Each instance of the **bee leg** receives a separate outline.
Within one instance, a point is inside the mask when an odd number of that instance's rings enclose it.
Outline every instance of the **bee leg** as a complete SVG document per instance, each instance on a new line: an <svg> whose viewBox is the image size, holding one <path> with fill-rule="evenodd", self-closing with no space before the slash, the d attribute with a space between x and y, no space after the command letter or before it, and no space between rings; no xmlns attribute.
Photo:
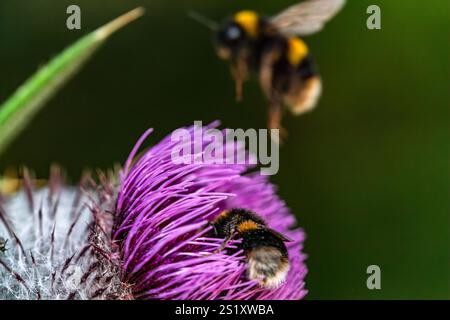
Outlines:
<svg viewBox="0 0 450 320"><path fill-rule="evenodd" d="M262 59L261 66L259 72L259 79L261 88L267 98L271 99L273 95L273 71L274 55L272 54L265 54Z"/></svg>
<svg viewBox="0 0 450 320"><path fill-rule="evenodd" d="M218 253L224 250L227 245L229 242L230 241L234 238L235 234L236 233L232 233L232 234L225 238L225 239L222 243L219 248L214 251L214 253Z"/></svg>
<svg viewBox="0 0 450 320"><path fill-rule="evenodd" d="M233 232L233 233L226 237L224 241L221 243L220 247L216 249L213 253L214 254L218 253L224 250L227 245L231 239L235 236L235 232ZM205 226L208 227L212 227L212 230L208 232L208 237L218 237L218 232L214 222L207 222L209 223Z"/></svg>
<svg viewBox="0 0 450 320"><path fill-rule="evenodd" d="M274 67L276 63L280 59L281 55L279 48L275 48L263 53L261 58L261 62L259 72L259 80L261 88L267 98L271 100L275 100L277 93L275 87L275 80Z"/></svg>
<svg viewBox="0 0 450 320"><path fill-rule="evenodd" d="M243 85L247 77L248 71L245 53L241 53L236 59L232 67L232 75L235 82L235 91L236 101L242 101L243 91Z"/></svg>
<svg viewBox="0 0 450 320"><path fill-rule="evenodd" d="M259 73L259 77L261 89L269 100L270 103L269 110L268 129L279 129L281 138L285 137L287 133L285 129L281 127L281 122L283 110L283 101L282 96L278 89L275 86L274 64L280 59L280 50L273 50L265 53L263 55ZM275 142L280 143L279 139L275 135L270 135Z"/></svg>
<svg viewBox="0 0 450 320"><path fill-rule="evenodd" d="M205 228L212 227L212 230L208 232L208 236L209 235L216 237L218 236L217 228L216 227L214 223L215 222L208 222L206 226L207 227Z"/></svg>
<svg viewBox="0 0 450 320"><path fill-rule="evenodd" d="M279 138L273 135L272 134L272 130L271 132L271 136L274 141L279 144L283 141L283 139L287 137L287 131L281 126L281 122L283 111L283 105L281 99L275 97L271 99L269 110L268 129L270 130L274 129L278 129L279 131Z"/></svg>
<svg viewBox="0 0 450 320"><path fill-rule="evenodd" d="M243 91L243 82L244 82L241 76L236 76L235 79L235 98L238 102L242 101Z"/></svg>

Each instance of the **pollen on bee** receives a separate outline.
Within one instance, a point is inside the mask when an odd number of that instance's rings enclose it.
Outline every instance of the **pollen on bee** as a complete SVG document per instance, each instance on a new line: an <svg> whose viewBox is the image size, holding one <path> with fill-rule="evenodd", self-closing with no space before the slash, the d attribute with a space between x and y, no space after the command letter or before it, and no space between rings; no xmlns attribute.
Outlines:
<svg viewBox="0 0 450 320"><path fill-rule="evenodd" d="M251 220L246 220L238 225L237 230L241 233L246 231L258 229L258 224L255 222Z"/></svg>

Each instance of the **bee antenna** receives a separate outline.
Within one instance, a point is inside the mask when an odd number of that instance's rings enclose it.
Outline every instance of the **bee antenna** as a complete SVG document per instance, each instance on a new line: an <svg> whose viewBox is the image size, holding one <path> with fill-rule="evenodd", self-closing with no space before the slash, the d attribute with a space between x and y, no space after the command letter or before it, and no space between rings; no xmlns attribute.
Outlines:
<svg viewBox="0 0 450 320"><path fill-rule="evenodd" d="M188 17L196 21L210 29L214 31L218 29L218 27L219 27L217 22L212 20L205 16L195 11L188 11L187 14Z"/></svg>

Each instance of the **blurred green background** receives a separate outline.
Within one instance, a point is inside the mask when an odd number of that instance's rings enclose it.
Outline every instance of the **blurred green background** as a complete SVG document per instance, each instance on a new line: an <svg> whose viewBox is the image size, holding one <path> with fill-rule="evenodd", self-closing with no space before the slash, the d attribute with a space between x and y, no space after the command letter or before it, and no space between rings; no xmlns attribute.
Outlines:
<svg viewBox="0 0 450 320"><path fill-rule="evenodd" d="M318 63L324 82L324 92L318 108L312 113L298 118L287 116L284 123L290 134L280 153L280 172L271 179L308 234L305 250L309 254L307 285L310 299L408 299L449 298L448 142L449 26L447 1L359 1L350 1L342 12L320 33L306 39ZM235 103L232 83L227 68L214 54L209 31L186 17L187 10L196 10L214 19L221 19L239 9L254 9L268 16L295 2L291 0L265 1L162 1L131 1L0 0L0 101L4 100L39 66L81 36L135 6L144 5L147 9L146 15L114 36L81 71L48 105L0 159L0 172L9 167L24 165L34 168L40 177L46 177L50 162L57 162L66 168L72 181L76 181L84 168L106 168L115 162L123 162L138 136L150 125L157 130L150 140L155 142L175 128L201 120L205 123L220 118L224 126L234 128L263 128L266 123L266 102L255 80L246 86L242 103ZM77 3L82 9L82 30L72 31L66 29L66 6ZM366 7L378 3L382 12L382 30L371 31L366 28ZM366 289L366 267L372 264L380 265L382 273L382 290Z"/></svg>

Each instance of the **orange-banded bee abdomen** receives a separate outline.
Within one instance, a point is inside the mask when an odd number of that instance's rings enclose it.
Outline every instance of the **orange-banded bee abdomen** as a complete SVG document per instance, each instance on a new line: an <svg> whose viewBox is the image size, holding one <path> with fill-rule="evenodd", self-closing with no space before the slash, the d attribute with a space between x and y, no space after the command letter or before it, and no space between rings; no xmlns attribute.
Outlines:
<svg viewBox="0 0 450 320"><path fill-rule="evenodd" d="M315 61L308 48L300 38L294 37L287 40L281 58L273 64L272 88L273 92L278 93L285 104L292 113L296 115L309 111L315 107L321 94L321 81Z"/></svg>
<svg viewBox="0 0 450 320"><path fill-rule="evenodd" d="M289 269L289 262L288 251L284 242L289 240L289 239L268 227L263 219L254 213L248 210L239 208L235 208L223 212L212 222L213 230L213 236L225 239L225 242L231 239L242 239L238 249L244 250L247 260L247 277L251 280L258 281L261 286L271 289L275 288L282 284L285 280Z"/></svg>

